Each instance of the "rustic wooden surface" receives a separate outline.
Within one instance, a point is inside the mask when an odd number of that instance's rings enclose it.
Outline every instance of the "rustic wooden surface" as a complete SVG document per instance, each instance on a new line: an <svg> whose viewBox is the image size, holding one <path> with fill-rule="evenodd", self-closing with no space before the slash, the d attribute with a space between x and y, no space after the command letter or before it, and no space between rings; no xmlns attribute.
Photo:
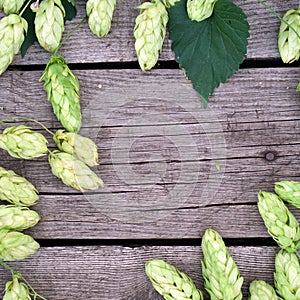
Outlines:
<svg viewBox="0 0 300 300"><path fill-rule="evenodd" d="M101 164L95 170L106 183L106 187L94 193L82 194L65 186L51 174L46 157L30 161L13 159L0 149L1 166L12 169L32 181L40 192L41 197L35 208L42 216L42 221L28 232L42 244L41 250L29 259L12 265L24 274L41 293L51 300L78 299L161 299L151 287L143 271L144 262L152 258L164 258L191 275L199 287L203 287L199 262L201 258L200 239L206 228L212 227L222 234L245 278L244 291L246 296L250 280L263 278L272 284L274 254L279 250L267 233L256 207L258 189L271 191L275 181L285 179L299 180L300 107L299 96L295 91L300 77L299 68L281 65L277 48L278 19L255 1L234 1L245 10L252 29L245 66L217 89L211 98L208 109L202 108L201 101L181 70L174 69L174 56L170 49L170 41L166 41L160 61L164 63L164 69L157 69L144 73L137 68L132 31L139 1L119 0L111 31L107 39L97 39L89 32L87 24L82 25L79 34L73 36L61 51L78 77L81 85L83 124L81 133L92 138L98 145ZM0 79L0 120L20 115L38 119L53 131L61 127L56 120L39 79L50 55L35 44L24 59L17 57L12 67ZM298 1L268 1L281 14L287 10L298 6ZM84 1L78 0L78 17L66 26L68 30L84 16ZM7 273L0 271L0 287L9 278ZM50 135L46 135L52 150L54 146ZM300 220L299 210L292 209L296 216ZM32 126L43 133L38 125Z"/></svg>

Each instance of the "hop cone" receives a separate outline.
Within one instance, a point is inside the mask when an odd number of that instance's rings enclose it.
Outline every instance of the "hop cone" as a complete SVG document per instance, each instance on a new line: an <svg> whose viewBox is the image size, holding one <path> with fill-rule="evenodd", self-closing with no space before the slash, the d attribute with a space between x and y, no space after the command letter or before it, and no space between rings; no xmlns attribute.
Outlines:
<svg viewBox="0 0 300 300"><path fill-rule="evenodd" d="M6 283L5 292L3 299L4 300L31 300L30 294L27 285L22 282L20 282L18 277L17 275L13 275L13 280Z"/></svg>
<svg viewBox="0 0 300 300"><path fill-rule="evenodd" d="M187 9L188 15L191 20L200 22L208 18L212 15L215 3L218 1L216 0L188 0L187 3Z"/></svg>
<svg viewBox="0 0 300 300"><path fill-rule="evenodd" d="M54 52L59 45L61 40L64 29L64 21L65 11L63 6L60 0L43 0L40 5L36 13L34 22L35 26L35 31L39 44L46 50L50 52Z"/></svg>
<svg viewBox="0 0 300 300"><path fill-rule="evenodd" d="M292 213L290 212L281 199L278 198L276 194L260 191L258 195L258 208L261 215L267 228L269 233L282 249L284 249L289 252L294 252L300 248L300 229L297 221Z"/></svg>
<svg viewBox="0 0 300 300"><path fill-rule="evenodd" d="M281 298L278 298L275 291L271 285L262 280L255 280L250 283L249 292L249 296L248 300L278 300Z"/></svg>
<svg viewBox="0 0 300 300"><path fill-rule="evenodd" d="M166 25L168 21L168 14L166 9L164 5L159 1L152 2L154 3L146 2L138 7L141 10L139 15L136 19L134 31L135 43L135 48L139 63L140 67L143 71L150 70L157 62L159 56L159 52L161 51L166 32Z"/></svg>
<svg viewBox="0 0 300 300"><path fill-rule="evenodd" d="M77 78L69 68L63 57L56 55L52 55L40 80L41 81L45 81L44 87L47 93L49 102L51 102L54 113L65 129L70 132L78 132L81 127L81 113L80 106L79 83Z"/></svg>
<svg viewBox="0 0 300 300"><path fill-rule="evenodd" d="M39 222L40 218L40 217L36 212L25 207L18 207L10 205L4 206L6 205L0 205L0 229L10 229L20 231L34 226Z"/></svg>
<svg viewBox="0 0 300 300"><path fill-rule="evenodd" d="M169 8L175 5L175 3L179 1L180 0L161 0L161 2L166 6L164 7Z"/></svg>
<svg viewBox="0 0 300 300"><path fill-rule="evenodd" d="M277 292L283 299L296 300L300 300L300 266L299 261L297 255L293 253L289 253L283 250L282 250L276 255L275 264L275 268L274 279L275 287Z"/></svg>
<svg viewBox="0 0 300 300"><path fill-rule="evenodd" d="M283 200L299 208L300 208L300 182L290 181L283 181L279 182L275 182L275 191L278 196Z"/></svg>
<svg viewBox="0 0 300 300"><path fill-rule="evenodd" d="M49 154L49 163L52 169L52 173L63 181L63 183L76 189L82 192L86 190L93 190L104 186L103 182L92 170L81 161L75 158L71 154L63 152L57 150Z"/></svg>
<svg viewBox="0 0 300 300"><path fill-rule="evenodd" d="M0 260L11 261L19 260L24 259L33 254L39 249L39 245L31 236L23 234L24 233L2 229L0 232Z"/></svg>
<svg viewBox="0 0 300 300"><path fill-rule="evenodd" d="M66 132L63 130L57 130L53 138L59 149L64 152L71 154L76 158L80 160L86 164L91 167L97 165L98 165L98 151L97 146L91 139L87 138L75 133Z"/></svg>
<svg viewBox="0 0 300 300"><path fill-rule="evenodd" d="M221 299L234 300L238 300L242 299L242 293L241 289L243 282L243 277L240 277L239 270L229 253L220 235L212 229L207 229L202 239L202 249L204 256L202 263L202 271L206 289L213 300Z"/></svg>
<svg viewBox="0 0 300 300"><path fill-rule="evenodd" d="M88 19L88 23L90 28L93 33L99 37L103 37L107 35L109 32L111 27L111 23L113 15L116 5L116 0L88 0L86 4L86 8Z"/></svg>
<svg viewBox="0 0 300 300"><path fill-rule="evenodd" d="M0 11L4 10L3 9L3 0L0 0Z"/></svg>
<svg viewBox="0 0 300 300"><path fill-rule="evenodd" d="M47 145L48 142L42 134L32 131L31 128L23 125L16 126L10 127L5 129L1 135L0 133L0 148L5 150L13 157L27 159L31 159L42 156L48 152Z"/></svg>
<svg viewBox="0 0 300 300"><path fill-rule="evenodd" d="M0 20L0 75L4 73L9 65L13 62L14 56L18 53L25 38L24 31L27 32L28 26L27 21L19 16L15 14L11 14L5 17Z"/></svg>
<svg viewBox="0 0 300 300"><path fill-rule="evenodd" d="M36 188L28 181L25 178L18 175L11 170L7 170L1 167L0 168L0 200L7 201L15 205L20 206L30 206L34 205L39 198Z"/></svg>
<svg viewBox="0 0 300 300"><path fill-rule="evenodd" d="M300 55L300 39L294 31L289 27L292 26L296 32L300 33L300 10L289 10L282 18L291 26L288 26L285 22L281 22L278 38L278 48L282 59L284 63L291 63L299 59Z"/></svg>
<svg viewBox="0 0 300 300"><path fill-rule="evenodd" d="M171 265L162 260L151 260L146 263L145 270L147 275L151 281L155 290L165 298L163 299L172 300L183 299L203 300L203 296L201 291L197 289L191 278Z"/></svg>
<svg viewBox="0 0 300 300"><path fill-rule="evenodd" d="M6 14L18 13L21 8L23 5L25 1L26 0L2 0L2 5L3 9Z"/></svg>

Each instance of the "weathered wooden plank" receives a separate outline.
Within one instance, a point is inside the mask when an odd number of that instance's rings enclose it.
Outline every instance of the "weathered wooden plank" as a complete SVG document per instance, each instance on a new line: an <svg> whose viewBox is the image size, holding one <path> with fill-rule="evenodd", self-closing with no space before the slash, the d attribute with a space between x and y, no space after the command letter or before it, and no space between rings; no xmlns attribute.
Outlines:
<svg viewBox="0 0 300 300"><path fill-rule="evenodd" d="M70 63L120 62L136 61L134 49L133 29L138 10L136 7L143 1L137 0L119 0L113 20L111 32L106 38L100 39L96 38L89 30L87 23L81 26L77 34L71 37L68 42L64 45L60 52L66 59ZM270 12L261 5L255 0L251 0L246 2L240 1L234 1L243 8L248 17L251 29L247 57L249 59L278 59L277 38L280 21ZM21 59L19 55L15 60L13 64L22 65L43 64L47 63L50 55L39 46L36 45L29 50L25 59ZM292 0L283 2L279 0L267 1L272 7L282 15L289 9L296 9L298 6L298 1ZM78 17L66 26L66 32L73 28L85 14L85 1L77 0L78 12ZM171 45L170 40L166 40L160 60L174 60L174 55L170 49Z"/></svg>
<svg viewBox="0 0 300 300"><path fill-rule="evenodd" d="M25 276L36 289L40 293L48 299L58 300L77 299L84 299L147 300L162 299L154 290L144 272L144 265L147 260L156 258L163 259L175 265L181 270L189 274L199 288L203 289L200 262L202 255L200 247L185 247L181 246L171 247L143 247L137 248L97 246L93 247L65 247L43 248L31 258L27 260L11 264ZM243 292L246 297L250 281L257 279L264 279L273 285L274 258L278 249L274 247L229 247L229 250L236 262L244 279ZM5 281L9 279L9 274L0 272L0 285L4 286Z"/></svg>

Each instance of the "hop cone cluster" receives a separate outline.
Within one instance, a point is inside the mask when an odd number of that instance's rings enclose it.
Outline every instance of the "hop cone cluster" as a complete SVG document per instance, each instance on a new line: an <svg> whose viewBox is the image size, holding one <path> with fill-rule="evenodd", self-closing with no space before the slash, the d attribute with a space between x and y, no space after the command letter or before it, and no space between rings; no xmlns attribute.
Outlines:
<svg viewBox="0 0 300 300"><path fill-rule="evenodd" d="M10 205L4 206L6 205L0 205L0 229L10 229L14 230L21 231L34 226L39 222L40 218L40 217L36 212L25 207L19 207Z"/></svg>
<svg viewBox="0 0 300 300"><path fill-rule="evenodd" d="M164 7L169 8L175 5L175 3L179 1L180 0L161 0L161 2L166 6Z"/></svg>
<svg viewBox="0 0 300 300"><path fill-rule="evenodd" d="M139 63L140 67L143 71L150 70L157 63L160 51L161 51L166 32L166 25L168 21L168 15L167 11L165 7L160 1L156 0L154 3L146 2L139 6L140 10L140 13L136 19L134 31L135 43L135 48Z"/></svg>
<svg viewBox="0 0 300 300"><path fill-rule="evenodd" d="M300 299L300 266L299 261L297 255L293 253L289 253L282 249L276 256L275 263L275 270L274 277L275 287L278 294L284 299L292 300L296 300Z"/></svg>
<svg viewBox="0 0 300 300"><path fill-rule="evenodd" d="M262 280L255 280L250 283L249 292L249 296L248 300L279 300L278 296L277 296L275 291L271 285Z"/></svg>
<svg viewBox="0 0 300 300"><path fill-rule="evenodd" d="M70 132L78 132L81 127L81 113L80 106L79 83L77 78L69 68L63 57L56 55L52 55L40 80L45 81L44 87L47 93L49 102L51 102L54 113L65 129Z"/></svg>
<svg viewBox="0 0 300 300"><path fill-rule="evenodd" d="M5 13L8 14L18 13L21 8L23 5L25 1L26 0L2 0L2 6Z"/></svg>
<svg viewBox="0 0 300 300"><path fill-rule="evenodd" d="M0 200L7 201L15 205L20 206L31 206L35 204L39 197L36 188L28 181L11 170L7 170L1 167L0 168Z"/></svg>
<svg viewBox="0 0 300 300"><path fill-rule="evenodd" d="M97 165L98 165L98 151L97 146L91 139L87 138L75 133L67 132L63 130L57 130L53 138L59 149L64 152L71 154L76 158L80 160L86 164L91 167Z"/></svg>
<svg viewBox="0 0 300 300"><path fill-rule="evenodd" d="M242 293L241 289L243 282L243 277L240 277L239 270L229 253L225 245L221 236L217 232L212 229L207 229L202 239L202 249L204 256L202 263L202 271L205 282L205 287L212 299L225 299L238 300L242 299Z"/></svg>
<svg viewBox="0 0 300 300"><path fill-rule="evenodd" d="M1 51L0 60L0 75L4 73L9 65L13 62L14 56L18 53L25 38L24 31L27 32L28 26L27 21L21 17L15 14L11 14L2 18L0 21L0 47Z"/></svg>
<svg viewBox="0 0 300 300"><path fill-rule="evenodd" d="M39 249L39 245L31 236L23 234L23 233L15 231L11 231L3 229L0 232L0 260L8 261L12 261L24 259L33 254Z"/></svg>
<svg viewBox="0 0 300 300"><path fill-rule="evenodd" d="M47 145L48 142L42 134L32 131L31 128L23 125L16 126L10 127L5 129L1 135L0 133L0 148L5 150L13 157L26 159L30 159L42 156L48 152Z"/></svg>
<svg viewBox="0 0 300 300"><path fill-rule="evenodd" d="M260 191L258 195L258 208L261 215L267 228L269 233L282 249L284 249L289 252L294 252L300 248L300 229L297 221L293 214L290 212L281 199L274 194L266 192Z"/></svg>
<svg viewBox="0 0 300 300"><path fill-rule="evenodd" d="M187 3L187 9L188 15L191 20L200 22L208 18L212 15L215 3L218 1L216 0L188 0Z"/></svg>
<svg viewBox="0 0 300 300"><path fill-rule="evenodd" d="M291 10L287 11L283 17L284 23L282 20L281 24L278 37L278 47L280 55L284 63L291 63L295 61L299 60L300 54L300 38L297 36L296 31L299 35L300 31L300 9L296 10ZM290 26L285 23L286 21ZM291 27L293 27L293 31Z"/></svg>
<svg viewBox="0 0 300 300"><path fill-rule="evenodd" d="M88 23L90 28L93 33L99 37L103 37L107 35L109 32L111 27L111 23L113 15L116 5L116 0L88 0L86 4L86 8L88 19Z"/></svg>
<svg viewBox="0 0 300 300"><path fill-rule="evenodd" d="M72 155L68 153L62 152L57 150L49 154L49 163L52 169L52 173L63 181L63 183L76 189L82 192L86 190L94 190L104 186L103 181L87 166L81 161L77 159Z"/></svg>
<svg viewBox="0 0 300 300"><path fill-rule="evenodd" d="M27 285L22 282L20 282L18 277L17 275L13 275L12 281L10 281L6 283L5 292L3 299L4 300L31 300L30 294Z"/></svg>
<svg viewBox="0 0 300 300"><path fill-rule="evenodd" d="M64 29L64 21L65 11L63 6L60 0L43 0L40 5L36 13L35 20L34 19L35 27L35 32L38 40L41 46L46 50L50 52L54 52L59 45Z"/></svg>
<svg viewBox="0 0 300 300"><path fill-rule="evenodd" d="M283 200L299 208L300 208L300 182L290 181L281 181L275 183L275 191L278 196Z"/></svg>
<svg viewBox="0 0 300 300"><path fill-rule="evenodd" d="M145 269L148 276L157 292L162 295L164 299L171 300L184 299L203 300L203 296L201 291L197 289L192 280L188 276L171 265L162 260L151 260L146 263Z"/></svg>

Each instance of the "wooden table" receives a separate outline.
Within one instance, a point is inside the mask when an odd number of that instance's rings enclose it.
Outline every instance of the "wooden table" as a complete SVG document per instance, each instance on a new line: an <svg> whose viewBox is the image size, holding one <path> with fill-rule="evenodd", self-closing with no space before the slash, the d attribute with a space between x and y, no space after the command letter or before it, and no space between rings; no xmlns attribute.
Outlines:
<svg viewBox="0 0 300 300"><path fill-rule="evenodd" d="M46 157L29 161L13 159L1 150L1 166L14 170L34 183L42 196L34 208L42 215L42 221L33 229L26 231L41 243L41 249L29 259L11 264L23 274L41 294L51 300L90 299L162 299L152 287L144 273L144 264L148 259L157 258L165 259L190 275L203 290L200 262L202 255L200 245L202 236L206 228L212 227L222 234L245 279L244 292L248 293L249 282L255 278L273 282L274 256L278 248L266 231L257 209L257 193L260 189L272 191L274 182L283 179L299 180L300 106L300 95L295 89L300 79L300 69L296 65L282 65L277 48L277 34L280 22L268 11L254 0L236 1L246 12L251 28L247 58L238 72L218 88L210 99L208 109L203 109L199 97L176 64L170 48L170 41L166 40L158 67L147 74L139 70L136 60L132 32L140 1L119 0L111 31L107 38L100 40L91 34L85 23L60 51L78 76L81 86L83 121L82 133L94 139L98 145L101 165L95 170L106 183L106 187L95 194L81 194L65 186L51 174ZM50 55L35 44L24 59L16 58L12 67L0 78L1 120L19 115L38 119L52 130L59 128L42 86L38 81ZM274 0L267 2L281 14L299 5L297 0L284 1ZM67 32L84 16L84 0L78 0L78 17L66 26ZM0 271L1 287L9 278L9 273ZM299 211L292 210L300 219ZM36 124L32 126L42 132Z"/></svg>

